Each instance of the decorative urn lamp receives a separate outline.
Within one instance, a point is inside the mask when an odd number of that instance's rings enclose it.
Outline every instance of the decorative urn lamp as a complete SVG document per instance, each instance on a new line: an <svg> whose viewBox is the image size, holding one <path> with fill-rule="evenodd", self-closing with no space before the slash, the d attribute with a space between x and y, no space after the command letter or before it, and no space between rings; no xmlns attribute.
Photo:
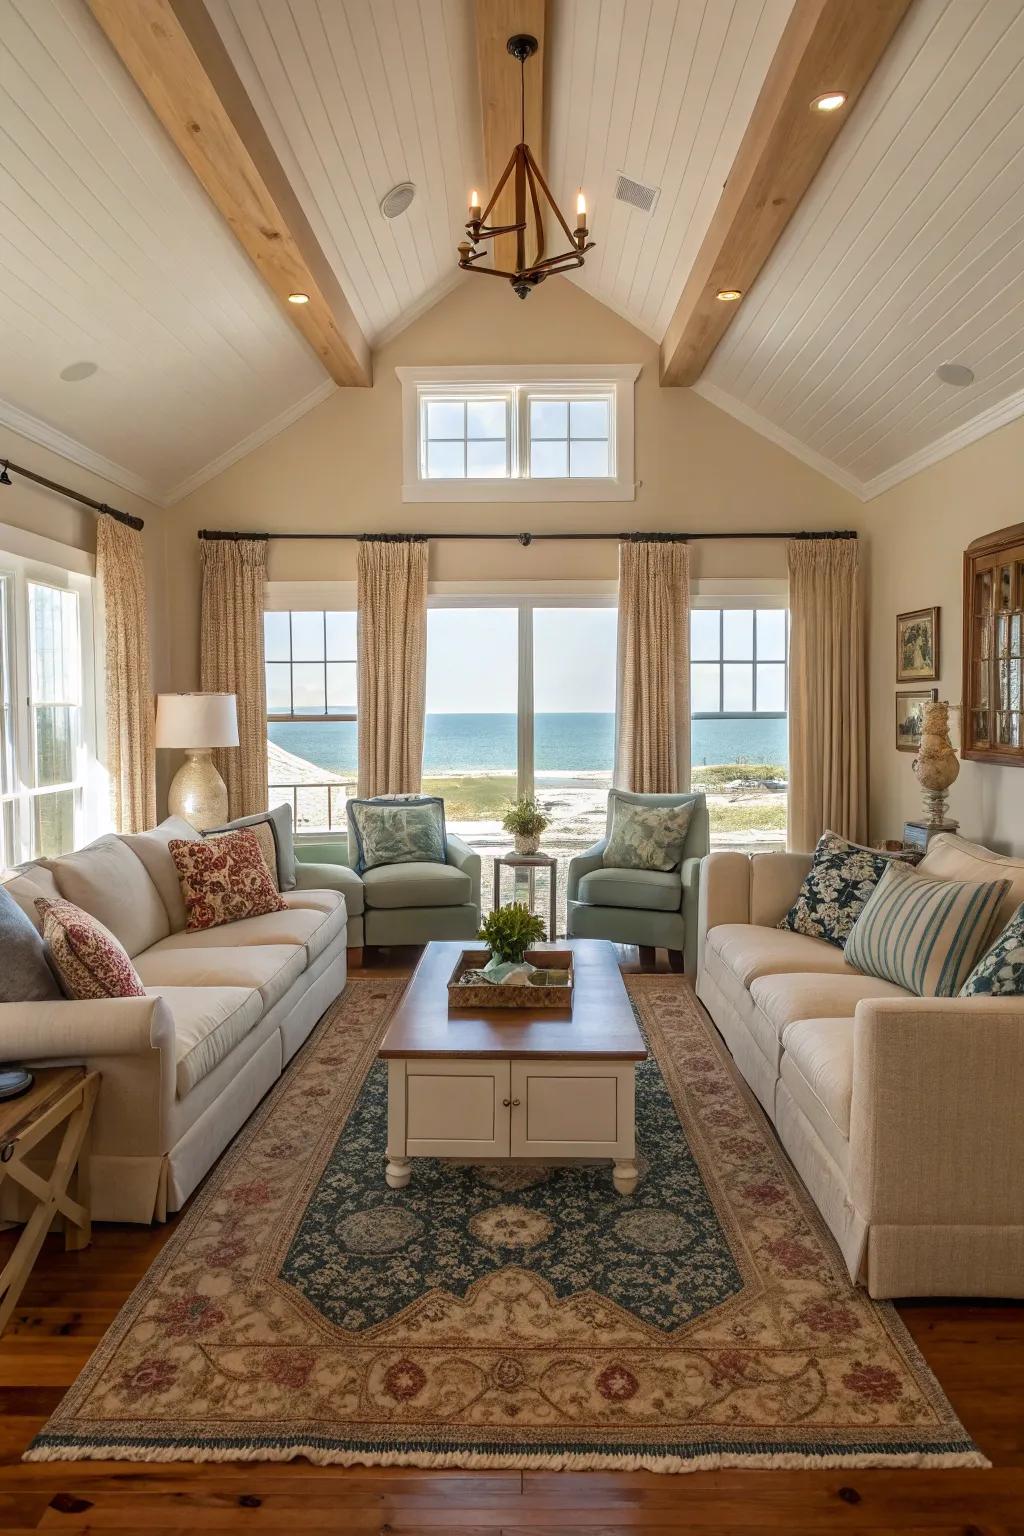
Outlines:
<svg viewBox="0 0 1024 1536"><path fill-rule="evenodd" d="M212 748L238 747L239 741L235 694L221 693L158 694L155 736L156 747L184 749L187 758L175 775L168 792L168 808L171 814L184 818L199 832L222 824L229 817L227 788L211 757Z"/></svg>
<svg viewBox="0 0 1024 1536"><path fill-rule="evenodd" d="M930 831L955 830L959 823L947 820L948 790L957 778L960 770L960 763L950 739L949 728L949 703L945 701L930 701L924 704L921 747L911 766L923 792L926 814L924 824Z"/></svg>

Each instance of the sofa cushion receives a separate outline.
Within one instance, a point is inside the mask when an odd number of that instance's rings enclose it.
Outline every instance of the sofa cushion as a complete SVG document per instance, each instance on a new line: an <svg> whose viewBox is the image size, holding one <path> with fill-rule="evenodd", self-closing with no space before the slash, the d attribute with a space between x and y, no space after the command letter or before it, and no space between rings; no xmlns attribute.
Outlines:
<svg viewBox="0 0 1024 1536"><path fill-rule="evenodd" d="M220 987L258 989L265 1011L269 1010L302 974L307 964L306 948L283 944L238 946L232 948L198 947L189 948L175 947L174 937L157 945L137 959L137 970L146 989L160 991L167 987L196 988Z"/></svg>
<svg viewBox="0 0 1024 1536"><path fill-rule="evenodd" d="M863 972L895 982L920 997L953 996L959 991L991 936L1009 882L1000 879L982 883L934 880L894 864L888 869L865 906L844 948L849 961Z"/></svg>
<svg viewBox="0 0 1024 1536"><path fill-rule="evenodd" d="M18 869L5 870L0 878L4 889L41 933L42 924L36 904L39 898L57 902L63 898L52 873L39 864L33 862Z"/></svg>
<svg viewBox="0 0 1024 1536"><path fill-rule="evenodd" d="M370 908L387 909L455 906L470 902L472 898L472 883L468 874L450 865L437 863L400 863L367 870L363 877L366 907Z"/></svg>
<svg viewBox="0 0 1024 1536"><path fill-rule="evenodd" d="M281 890L278 870L276 841L270 822L264 818L245 828L231 828L215 831L204 831L203 836L206 841L216 842L226 839L233 839L237 831L243 830L255 838L263 858L269 876L277 893Z"/></svg>
<svg viewBox="0 0 1024 1536"><path fill-rule="evenodd" d="M728 970L747 988L759 976L788 973L828 973L838 975L856 975L855 969L845 961L842 951L826 941L778 929L742 923L719 925L708 932L706 943L719 957Z"/></svg>
<svg viewBox="0 0 1024 1536"><path fill-rule="evenodd" d="M769 1019L779 1038L789 1023L806 1018L853 1017L858 1002L867 999L890 998L907 998L913 995L903 988L882 979L859 975L798 973L762 976L751 983L750 992L762 1013Z"/></svg>
<svg viewBox="0 0 1024 1536"><path fill-rule="evenodd" d="M167 818L156 827L143 833L121 834L121 839L137 856L146 868L160 895L167 913L171 932L178 932L186 926L186 913L176 866L170 854L168 845L171 840L200 840L201 834L182 818L172 816Z"/></svg>
<svg viewBox="0 0 1024 1536"><path fill-rule="evenodd" d="M797 1105L803 1112L840 1168L848 1168L854 1052L854 1019L820 1018L802 1020L789 1025L784 1032L781 1076Z"/></svg>
<svg viewBox="0 0 1024 1536"><path fill-rule="evenodd" d="M68 900L52 902L40 897L37 906L42 923L42 935L67 996L75 1000L96 1000L144 996L144 987L127 951L100 920Z"/></svg>
<svg viewBox="0 0 1024 1536"><path fill-rule="evenodd" d="M171 1012L175 1036L177 1098L182 1098L222 1060L227 1056L263 1015L264 1007L259 991L243 987L147 987L148 995L160 995Z"/></svg>
<svg viewBox="0 0 1024 1536"><path fill-rule="evenodd" d="M194 930L218 927L250 917L282 910L284 906L255 834L250 830L224 834L213 840L172 840L168 846L178 872L187 915L187 929Z"/></svg>
<svg viewBox="0 0 1024 1536"><path fill-rule="evenodd" d="M987 952L983 954L961 989L962 996L1024 996L1024 905L1021 905Z"/></svg>
<svg viewBox="0 0 1024 1536"><path fill-rule="evenodd" d="M345 900L334 892L318 893L331 902L330 906L290 906L290 898L298 893L288 893L286 909L209 929L187 930L170 936L155 948L161 951L278 945L304 946L309 962L316 958L346 926Z"/></svg>
<svg viewBox="0 0 1024 1536"><path fill-rule="evenodd" d="M115 936L130 956L135 956L169 934L170 924L167 912L158 890L141 860L120 837L110 833L79 851L41 862L52 872L62 897L94 916Z"/></svg>
<svg viewBox="0 0 1024 1536"><path fill-rule="evenodd" d="M583 877L579 886L579 899L585 903L602 906L644 910L674 912L680 910L682 903L682 887L679 871L667 872L628 868L600 868L592 871Z"/></svg>
<svg viewBox="0 0 1024 1536"><path fill-rule="evenodd" d="M825 831L815 848L811 867L804 879L794 904L780 922L779 927L828 941L843 946L867 900L893 860L917 864L918 853L888 853L853 843L833 832Z"/></svg>
<svg viewBox="0 0 1024 1536"><path fill-rule="evenodd" d="M36 926L13 898L0 885L0 1003L59 1000L63 995L44 940Z"/></svg>
<svg viewBox="0 0 1024 1536"><path fill-rule="evenodd" d="M292 820L292 806L288 803L281 803L262 813L234 819L220 827L206 830L204 836L215 836L228 831L250 829L260 838L266 856L272 849L272 857L268 859L278 887L282 892L294 889L296 882L296 866Z"/></svg>
<svg viewBox="0 0 1024 1536"><path fill-rule="evenodd" d="M918 868L919 873L929 878L946 881L964 881L981 882L996 879L1008 880L1009 887L1000 904L997 923L1003 926L1008 923L1018 905L1024 902L1024 858L1001 855L953 834L943 833L932 840L925 856Z"/></svg>

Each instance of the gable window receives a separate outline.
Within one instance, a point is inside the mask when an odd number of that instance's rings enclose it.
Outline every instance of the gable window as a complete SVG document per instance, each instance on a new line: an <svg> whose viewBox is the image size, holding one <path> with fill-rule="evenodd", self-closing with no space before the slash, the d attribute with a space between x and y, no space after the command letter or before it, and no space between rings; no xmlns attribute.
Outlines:
<svg viewBox="0 0 1024 1536"><path fill-rule="evenodd" d="M403 386L404 450L404 501L485 501L634 500L633 387L640 368L616 365L607 367L396 369Z"/></svg>

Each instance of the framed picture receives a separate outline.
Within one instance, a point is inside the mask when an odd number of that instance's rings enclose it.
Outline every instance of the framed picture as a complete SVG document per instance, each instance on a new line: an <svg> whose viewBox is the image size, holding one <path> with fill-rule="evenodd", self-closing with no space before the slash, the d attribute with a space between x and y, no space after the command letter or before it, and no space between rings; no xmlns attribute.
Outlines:
<svg viewBox="0 0 1024 1536"><path fill-rule="evenodd" d="M896 736L895 743L897 750L911 752L919 751L921 744L924 705L928 702L938 700L938 689L896 693Z"/></svg>
<svg viewBox="0 0 1024 1536"><path fill-rule="evenodd" d="M933 607L897 615L896 624L896 682L905 682L937 680L940 674L939 659L939 607Z"/></svg>

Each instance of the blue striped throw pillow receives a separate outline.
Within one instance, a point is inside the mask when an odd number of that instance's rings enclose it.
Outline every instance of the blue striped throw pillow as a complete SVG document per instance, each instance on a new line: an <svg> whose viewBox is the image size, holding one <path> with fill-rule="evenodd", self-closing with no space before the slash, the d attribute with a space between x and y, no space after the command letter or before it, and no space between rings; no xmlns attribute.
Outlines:
<svg viewBox="0 0 1024 1536"><path fill-rule="evenodd" d="M934 881L908 867L894 864L886 871L866 903L847 940L844 951L847 962L865 974L888 980L919 996L952 996L958 993L986 945L998 916L999 906L1010 885L1006 880L978 883Z"/></svg>

